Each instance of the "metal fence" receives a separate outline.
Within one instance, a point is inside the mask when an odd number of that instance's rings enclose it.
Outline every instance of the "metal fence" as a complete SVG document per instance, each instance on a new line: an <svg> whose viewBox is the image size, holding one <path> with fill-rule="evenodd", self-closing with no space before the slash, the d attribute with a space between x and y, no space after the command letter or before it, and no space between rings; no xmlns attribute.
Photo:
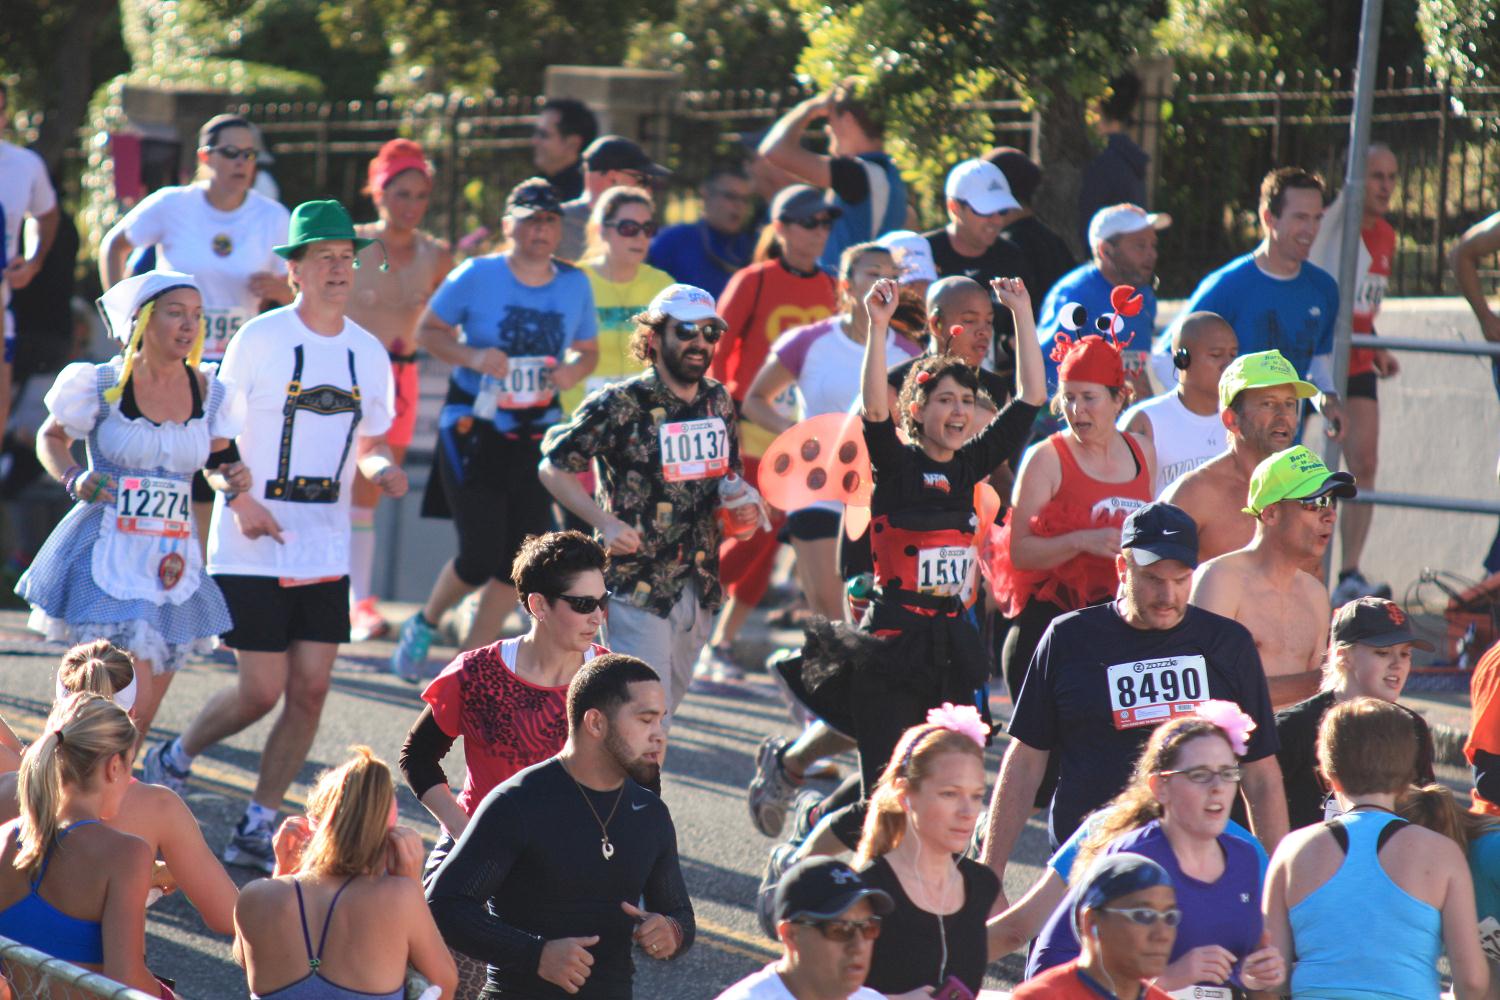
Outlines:
<svg viewBox="0 0 1500 1000"><path fill-rule="evenodd" d="M156 1000L153 996L20 944L8 938L0 937L0 966L16 1000Z"/></svg>

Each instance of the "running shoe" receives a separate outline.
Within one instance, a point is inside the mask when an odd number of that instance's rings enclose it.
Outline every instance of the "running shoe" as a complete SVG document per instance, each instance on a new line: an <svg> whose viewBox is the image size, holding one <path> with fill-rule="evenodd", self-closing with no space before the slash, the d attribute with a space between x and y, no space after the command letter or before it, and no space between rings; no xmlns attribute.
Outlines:
<svg viewBox="0 0 1500 1000"><path fill-rule="evenodd" d="M383 637L389 633L390 625L378 610L376 599L372 595L356 603L351 609L351 642L362 642Z"/></svg>
<svg viewBox="0 0 1500 1000"><path fill-rule="evenodd" d="M276 860L273 845L273 831L269 824L250 825L249 817L242 817L231 840L221 856L226 864L259 870L269 875L275 872Z"/></svg>
<svg viewBox="0 0 1500 1000"><path fill-rule="evenodd" d="M776 890L782 876L792 864L797 847L791 843L782 843L771 849L757 893L756 908L759 925L765 935L773 941L777 939L773 910Z"/></svg>
<svg viewBox="0 0 1500 1000"><path fill-rule="evenodd" d="M792 806L792 824L789 842L799 845L806 841L817 824L813 816L814 809L827 798L824 794L813 789L805 788L798 792Z"/></svg>
<svg viewBox="0 0 1500 1000"><path fill-rule="evenodd" d="M397 644L390 661L391 672L409 683L420 683L427 675L427 663L429 651L435 637L435 628L426 622L420 611L407 620L401 628Z"/></svg>
<svg viewBox="0 0 1500 1000"><path fill-rule="evenodd" d="M165 757L169 743L159 743L149 747L143 758L143 779L146 783L161 785L170 789L180 797L185 795L190 771L177 768Z"/></svg>
<svg viewBox="0 0 1500 1000"><path fill-rule="evenodd" d="M1371 584L1358 569L1343 572L1331 596L1331 603L1336 608L1361 597L1369 596L1389 599L1392 592L1388 584Z"/></svg>
<svg viewBox="0 0 1500 1000"><path fill-rule="evenodd" d="M717 683L737 683L745 680L745 672L732 658L728 649L711 645L705 647L700 654L694 669L694 677Z"/></svg>
<svg viewBox="0 0 1500 1000"><path fill-rule="evenodd" d="M784 737L768 736L761 743L757 752L757 771L748 788L747 802L753 825L766 837L776 837L781 834L789 807L801 783L787 773L782 763L782 756L789 743Z"/></svg>

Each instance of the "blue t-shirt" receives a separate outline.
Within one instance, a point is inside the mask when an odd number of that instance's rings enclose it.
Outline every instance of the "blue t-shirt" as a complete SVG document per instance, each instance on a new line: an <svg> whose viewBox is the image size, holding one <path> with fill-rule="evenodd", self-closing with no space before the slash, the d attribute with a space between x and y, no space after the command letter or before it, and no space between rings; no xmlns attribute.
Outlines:
<svg viewBox="0 0 1500 1000"><path fill-rule="evenodd" d="M1478 919L1482 922L1487 918L1500 922L1500 830L1482 835L1469 846L1468 858L1475 889ZM1496 953L1491 960L1500 960L1500 941L1496 941ZM1491 949L1487 945L1486 952L1490 953Z"/></svg>
<svg viewBox="0 0 1500 1000"><path fill-rule="evenodd" d="M731 235L720 233L700 220L696 223L686 223L668 227L659 232L650 245L647 263L668 273L677 282L696 286L706 291L716 300L720 297L732 274L751 263L758 227L754 227L749 231Z"/></svg>
<svg viewBox="0 0 1500 1000"><path fill-rule="evenodd" d="M1256 264L1253 253L1235 259L1202 280L1183 311L1182 316L1205 309L1225 317L1237 335L1240 355L1278 349L1304 379L1309 375L1313 356L1331 353L1339 302L1337 282L1329 273L1309 262L1304 262L1297 276L1283 279L1268 274Z"/></svg>
<svg viewBox="0 0 1500 1000"><path fill-rule="evenodd" d="M1071 872L1083 843L1109 813L1109 809L1102 809L1088 817L1049 859L1048 866L1066 882L1070 880ZM1243 840L1251 845L1258 857L1260 875L1263 880L1268 869L1269 856L1253 833L1232 819L1227 822L1224 834ZM1500 850L1500 837L1496 837L1496 847ZM1496 876L1500 878L1500 869L1496 869Z"/></svg>
<svg viewBox="0 0 1500 1000"><path fill-rule="evenodd" d="M505 256L472 257L450 272L430 301L430 308L439 319L461 329L466 346L499 349L514 359L552 357L561 362L568 348L576 342L592 340L597 337L597 318L591 287L583 271L566 262L554 261L555 277L545 285L533 287L516 280ZM555 395L549 406L514 410L500 409L495 416L495 427L505 434L526 427L544 427L560 420L561 412ZM455 367L450 378L456 387L471 396L479 392L481 375L470 368ZM446 427L463 414L463 406L445 405L441 422Z"/></svg>
<svg viewBox="0 0 1500 1000"><path fill-rule="evenodd" d="M907 191L899 170L886 153L864 153L854 157L835 157L830 165L831 186L835 196L835 204L843 212L833 225L830 237L818 262L820 267L830 274L837 275L840 257L846 247L874 240L885 233L905 228L907 208ZM877 195L884 198L883 210L877 219ZM870 183L872 177L884 177L884 185Z"/></svg>
<svg viewBox="0 0 1500 1000"><path fill-rule="evenodd" d="M1059 328L1059 315L1064 305L1076 303L1084 307L1088 315L1088 325L1076 332L1067 331L1071 337L1099 333L1094 323L1100 317L1113 311L1109 296L1114 286L1105 278L1096 264L1090 262L1075 268L1060 278L1043 299L1037 330L1044 361L1049 395L1057 391L1058 363L1050 357ZM1132 317L1124 317L1124 326L1119 338L1123 341L1129 339L1128 352L1138 352L1140 360L1150 351L1157 310L1157 301L1154 291L1149 287L1137 288L1144 302L1139 313Z"/></svg>
<svg viewBox="0 0 1500 1000"><path fill-rule="evenodd" d="M1261 909L1262 874L1256 851L1245 841L1227 831L1217 838L1225 858L1225 870L1215 882L1207 883L1186 875L1182 870L1158 820L1118 837L1105 850L1106 856L1131 851L1156 861L1170 874L1176 895L1176 904L1183 914L1170 957L1171 962L1197 947L1216 943L1237 956L1231 980L1238 987L1241 962L1258 948L1263 928ZM1073 896L1071 892L1049 918L1029 957L1026 972L1028 981L1045 970L1077 958L1081 950L1072 927Z"/></svg>

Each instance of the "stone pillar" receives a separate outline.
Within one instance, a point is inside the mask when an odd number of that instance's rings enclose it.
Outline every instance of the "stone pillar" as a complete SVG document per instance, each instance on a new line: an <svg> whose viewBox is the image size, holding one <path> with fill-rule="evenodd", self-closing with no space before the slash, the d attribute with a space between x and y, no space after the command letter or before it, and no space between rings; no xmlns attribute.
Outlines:
<svg viewBox="0 0 1500 1000"><path fill-rule="evenodd" d="M677 72L600 66L574 66L552 65L546 69L544 91L547 97L571 97L583 101L598 117L600 134L617 134L637 141L650 155L659 160L666 156L671 120L681 86L681 77Z"/></svg>

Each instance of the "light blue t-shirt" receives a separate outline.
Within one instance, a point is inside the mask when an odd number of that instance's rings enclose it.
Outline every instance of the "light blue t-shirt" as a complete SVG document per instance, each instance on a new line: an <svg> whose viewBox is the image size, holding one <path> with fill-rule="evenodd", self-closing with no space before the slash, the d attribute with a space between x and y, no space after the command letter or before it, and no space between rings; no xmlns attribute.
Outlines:
<svg viewBox="0 0 1500 1000"><path fill-rule="evenodd" d="M1183 316L1196 311L1211 311L1224 317L1236 331L1240 355L1278 349L1304 379L1310 374L1313 356L1331 353L1340 296L1335 278L1311 262L1304 262L1297 276L1283 279L1268 274L1257 265L1251 253L1233 260L1202 280L1184 309Z"/></svg>
<svg viewBox="0 0 1500 1000"><path fill-rule="evenodd" d="M835 158L830 168L834 202L843 213L834 222L830 236L817 264L829 274L837 275L840 257L846 247L874 240L885 233L905 228L907 208L906 186L897 167L888 155L882 152ZM861 200L851 201L844 195L850 186L848 180L863 172L863 185L854 180L853 187L858 191L861 187L868 193Z"/></svg>
<svg viewBox="0 0 1500 1000"><path fill-rule="evenodd" d="M513 359L553 357L560 363L571 344L597 338L597 318L591 287L583 271L566 262L554 261L555 277L545 285L533 287L516 280L504 255L471 258L452 270L428 303L438 319L461 329L464 343L472 347L500 349ZM495 416L495 427L506 434L525 428L544 429L562 417L555 395L549 406L526 409L500 409ZM468 395L479 392L481 375L472 369L455 366L450 381ZM444 407L441 423L446 427L463 415L464 408L451 403Z"/></svg>
<svg viewBox="0 0 1500 1000"><path fill-rule="evenodd" d="M1061 309L1069 303L1078 303L1088 312L1087 326L1077 331L1065 331L1072 337L1100 333L1094 324L1098 318L1114 311L1109 297L1114 286L1105 278L1096 263L1090 262L1073 269L1060 278L1044 298L1037 329L1044 361L1049 395L1056 393L1058 380L1058 363L1050 357L1060 325L1059 321ZM1129 340L1127 353L1138 352L1135 356L1143 365L1146 354L1150 352L1157 310L1157 300L1154 292L1149 286L1137 289L1144 302L1139 313L1132 317L1124 317L1123 330L1117 335L1122 342Z"/></svg>
<svg viewBox="0 0 1500 1000"><path fill-rule="evenodd" d="M1500 923L1500 830L1483 835L1471 843L1468 853L1468 859L1474 884L1478 919L1482 922L1488 917Z"/></svg>

